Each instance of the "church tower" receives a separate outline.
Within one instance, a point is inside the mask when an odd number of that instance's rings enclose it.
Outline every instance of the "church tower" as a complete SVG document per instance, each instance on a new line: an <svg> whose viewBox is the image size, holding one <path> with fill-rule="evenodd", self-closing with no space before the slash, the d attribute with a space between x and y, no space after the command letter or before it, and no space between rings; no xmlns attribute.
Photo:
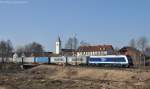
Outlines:
<svg viewBox="0 0 150 89"><path fill-rule="evenodd" d="M61 40L59 36L58 37L58 38L56 42L56 54L60 54L61 52Z"/></svg>

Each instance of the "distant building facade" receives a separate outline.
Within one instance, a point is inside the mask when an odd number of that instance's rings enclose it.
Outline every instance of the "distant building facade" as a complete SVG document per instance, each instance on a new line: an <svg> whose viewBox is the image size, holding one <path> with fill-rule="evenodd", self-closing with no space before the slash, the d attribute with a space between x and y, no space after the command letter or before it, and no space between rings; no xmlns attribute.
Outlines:
<svg viewBox="0 0 150 89"><path fill-rule="evenodd" d="M53 52L35 52L31 54L31 57L49 57L54 54L53 53Z"/></svg>
<svg viewBox="0 0 150 89"><path fill-rule="evenodd" d="M138 50L136 48L130 47L124 47L120 49L119 52L119 53L123 55L127 55L129 56L133 59L133 63L135 67L136 66L143 64L143 61L141 59L142 53Z"/></svg>
<svg viewBox="0 0 150 89"><path fill-rule="evenodd" d="M146 56L149 57L150 57L150 48L146 48L145 53Z"/></svg>
<svg viewBox="0 0 150 89"><path fill-rule="evenodd" d="M63 56L76 56L76 50L72 49L62 49L61 54Z"/></svg>
<svg viewBox="0 0 150 89"><path fill-rule="evenodd" d="M114 54L114 50L112 45L99 45L95 46L80 46L77 51L77 56L95 56L106 55L110 55Z"/></svg>

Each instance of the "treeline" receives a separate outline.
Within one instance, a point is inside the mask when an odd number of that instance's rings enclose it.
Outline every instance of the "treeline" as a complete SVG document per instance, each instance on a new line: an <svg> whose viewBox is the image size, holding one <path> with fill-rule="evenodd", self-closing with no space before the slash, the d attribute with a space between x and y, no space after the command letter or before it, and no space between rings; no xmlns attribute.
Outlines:
<svg viewBox="0 0 150 89"><path fill-rule="evenodd" d="M70 49L77 50L79 46L88 46L91 45L87 42L83 41L83 40L79 42L78 38L75 36L71 37L69 37L65 44L65 49Z"/></svg>
<svg viewBox="0 0 150 89"><path fill-rule="evenodd" d="M138 39L131 39L129 43L129 46L138 50L142 53L145 57L150 59L150 49L149 40L145 37L141 37Z"/></svg>
<svg viewBox="0 0 150 89"><path fill-rule="evenodd" d="M141 52L141 57L140 61L142 62L143 60L144 63L144 67L146 65L146 61L150 60L150 51L149 40L145 37L141 37L137 39L131 39L130 43L129 41L129 46L138 50Z"/></svg>
<svg viewBox="0 0 150 89"><path fill-rule="evenodd" d="M44 52L44 46L42 44L35 42L31 42L33 43L25 44L27 45L17 47L15 51L18 55L19 56L21 56L24 52L26 56L31 56L32 53L35 53Z"/></svg>
<svg viewBox="0 0 150 89"><path fill-rule="evenodd" d="M142 52L145 53L146 49L149 48L149 40L145 37L141 37L137 39L131 39L131 41L129 43L130 46L134 48L138 49Z"/></svg>
<svg viewBox="0 0 150 89"><path fill-rule="evenodd" d="M3 63L8 61L10 57L11 58L12 58L14 53L17 53L20 57L24 52L27 56L31 56L31 53L36 52L43 52L44 50L44 48L40 43L34 42L27 44L26 45L14 48L14 46L12 44L11 40L6 40L8 41L3 40L1 41L0 42L0 62L2 62Z"/></svg>
<svg viewBox="0 0 150 89"><path fill-rule="evenodd" d="M1 41L0 42L0 55L1 61L3 64L5 59L7 61L10 56L12 56L13 48L13 46L10 40L5 41L3 40Z"/></svg>

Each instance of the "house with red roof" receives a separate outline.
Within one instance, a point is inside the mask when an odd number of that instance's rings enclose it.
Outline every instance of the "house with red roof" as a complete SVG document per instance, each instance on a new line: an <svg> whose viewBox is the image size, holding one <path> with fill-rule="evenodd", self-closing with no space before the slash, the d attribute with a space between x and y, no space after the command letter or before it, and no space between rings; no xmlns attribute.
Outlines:
<svg viewBox="0 0 150 89"><path fill-rule="evenodd" d="M106 55L110 55L114 54L114 50L112 45L97 45L93 46L80 46L77 51L77 56L95 56Z"/></svg>

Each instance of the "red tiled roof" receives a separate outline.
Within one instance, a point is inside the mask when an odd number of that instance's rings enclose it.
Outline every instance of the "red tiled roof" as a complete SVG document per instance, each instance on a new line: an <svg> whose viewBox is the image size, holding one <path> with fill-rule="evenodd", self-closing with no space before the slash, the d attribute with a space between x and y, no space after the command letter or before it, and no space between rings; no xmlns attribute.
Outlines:
<svg viewBox="0 0 150 89"><path fill-rule="evenodd" d="M78 52L89 52L102 51L113 50L113 49L112 45L97 45L95 46L81 46L78 48Z"/></svg>

